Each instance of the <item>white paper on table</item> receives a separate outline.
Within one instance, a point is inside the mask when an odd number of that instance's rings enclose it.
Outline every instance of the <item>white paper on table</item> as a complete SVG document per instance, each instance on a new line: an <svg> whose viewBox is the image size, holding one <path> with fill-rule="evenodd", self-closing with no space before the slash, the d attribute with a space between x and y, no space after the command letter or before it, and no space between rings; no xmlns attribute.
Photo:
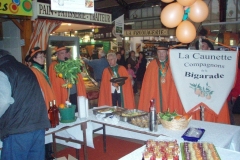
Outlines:
<svg viewBox="0 0 240 160"><path fill-rule="evenodd" d="M79 96L77 97L78 109L78 116L80 119L88 117L86 115L86 98L83 96Z"/></svg>
<svg viewBox="0 0 240 160"><path fill-rule="evenodd" d="M85 98L85 107L86 117L84 118L88 118L89 114L88 116L89 104L89 103L87 98Z"/></svg>
<svg viewBox="0 0 240 160"><path fill-rule="evenodd" d="M74 127L72 127L66 130L71 137L74 137L72 138L78 140L83 141L83 133L80 126L81 125ZM87 146L94 148L93 139L93 132L92 134L93 129L91 128L93 128L91 123L89 122L87 122L86 136Z"/></svg>

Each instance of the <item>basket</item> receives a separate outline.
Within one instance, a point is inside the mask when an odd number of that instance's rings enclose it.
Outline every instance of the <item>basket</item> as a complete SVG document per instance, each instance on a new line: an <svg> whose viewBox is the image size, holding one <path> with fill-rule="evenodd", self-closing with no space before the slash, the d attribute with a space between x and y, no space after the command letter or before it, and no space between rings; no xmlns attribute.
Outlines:
<svg viewBox="0 0 240 160"><path fill-rule="evenodd" d="M171 130L182 130L188 127L188 125L192 118L192 116L187 120L182 119L184 120L178 120L174 119L170 121L165 121L167 120L160 119L161 122L163 127Z"/></svg>

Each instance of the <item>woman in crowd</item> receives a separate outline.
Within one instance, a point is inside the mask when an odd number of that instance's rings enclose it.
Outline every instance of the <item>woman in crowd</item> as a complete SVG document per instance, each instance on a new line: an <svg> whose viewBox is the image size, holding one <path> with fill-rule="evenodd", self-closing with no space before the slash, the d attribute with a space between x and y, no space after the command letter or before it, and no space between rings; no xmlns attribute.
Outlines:
<svg viewBox="0 0 240 160"><path fill-rule="evenodd" d="M141 88L143 79L146 69L147 61L145 57L145 54L142 52L140 52L139 55L139 59L137 65L136 65L138 69L136 74L137 80L137 86L140 90ZM139 92L138 94L140 94Z"/></svg>
<svg viewBox="0 0 240 160"><path fill-rule="evenodd" d="M28 61L32 63L31 70L33 71L37 78L39 84L42 91L46 106L47 106L47 110L49 109L50 105L50 101L56 100L56 97L52 88L52 86L50 82L50 80L44 69L45 57L45 51L44 51L39 47L34 47L34 48L30 50L28 57L29 57ZM45 156L46 160L50 160L54 158L51 156L52 152L52 145L51 143L45 145Z"/></svg>
<svg viewBox="0 0 240 160"><path fill-rule="evenodd" d="M131 67L136 74L137 69L138 69L136 65L137 65L138 61L136 56L135 55L135 51L131 50L133 51L130 51L129 56L127 60L127 64L131 64ZM134 84L133 89L134 93L137 93L138 91L137 87L136 78L134 78Z"/></svg>

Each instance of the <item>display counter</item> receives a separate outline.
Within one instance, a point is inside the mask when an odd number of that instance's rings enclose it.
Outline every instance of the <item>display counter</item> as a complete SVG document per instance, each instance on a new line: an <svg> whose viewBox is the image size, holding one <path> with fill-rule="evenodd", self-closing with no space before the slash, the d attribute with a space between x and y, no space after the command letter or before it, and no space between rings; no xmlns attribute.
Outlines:
<svg viewBox="0 0 240 160"><path fill-rule="evenodd" d="M92 106L91 104L95 105L96 106L99 95L99 86L97 82L91 77L86 67L85 63L82 64L84 64L82 68L82 74L84 83L86 90L87 97L89 101L90 105L91 106Z"/></svg>

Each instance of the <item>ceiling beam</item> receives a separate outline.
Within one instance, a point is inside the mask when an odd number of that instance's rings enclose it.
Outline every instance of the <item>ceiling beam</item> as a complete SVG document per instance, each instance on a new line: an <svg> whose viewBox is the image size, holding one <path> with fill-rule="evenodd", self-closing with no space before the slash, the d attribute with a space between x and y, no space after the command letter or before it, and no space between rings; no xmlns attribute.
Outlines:
<svg viewBox="0 0 240 160"><path fill-rule="evenodd" d="M123 0L115 0L118 4L126 10L130 9L129 8L128 3L127 3Z"/></svg>

